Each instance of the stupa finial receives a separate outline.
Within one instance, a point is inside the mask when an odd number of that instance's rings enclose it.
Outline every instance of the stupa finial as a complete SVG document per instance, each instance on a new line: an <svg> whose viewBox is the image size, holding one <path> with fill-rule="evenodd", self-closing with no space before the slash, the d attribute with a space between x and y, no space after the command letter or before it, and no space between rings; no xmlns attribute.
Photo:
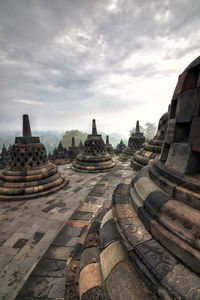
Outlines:
<svg viewBox="0 0 200 300"><path fill-rule="evenodd" d="M94 118L92 121L92 135L97 135L96 121Z"/></svg>
<svg viewBox="0 0 200 300"><path fill-rule="evenodd" d="M134 133L140 133L139 121L137 119L136 126L136 132Z"/></svg>
<svg viewBox="0 0 200 300"><path fill-rule="evenodd" d="M26 114L24 114L23 117L23 137L30 137L32 136L31 131L30 123L29 120L29 116Z"/></svg>
<svg viewBox="0 0 200 300"><path fill-rule="evenodd" d="M72 137L72 147L75 147L75 139L76 138Z"/></svg>
<svg viewBox="0 0 200 300"><path fill-rule="evenodd" d="M109 136L107 134L106 139L106 143L108 146L109 142Z"/></svg>

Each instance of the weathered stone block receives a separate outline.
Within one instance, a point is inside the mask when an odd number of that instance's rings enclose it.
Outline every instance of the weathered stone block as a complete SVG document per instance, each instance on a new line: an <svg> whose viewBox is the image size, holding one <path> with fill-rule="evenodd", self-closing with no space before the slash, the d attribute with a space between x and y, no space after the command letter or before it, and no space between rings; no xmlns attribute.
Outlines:
<svg viewBox="0 0 200 300"><path fill-rule="evenodd" d="M191 129L189 139L189 143L191 144L192 148L192 150L200 152L200 117L194 117L192 120Z"/></svg>
<svg viewBox="0 0 200 300"><path fill-rule="evenodd" d="M186 173L189 157L191 153L191 147L189 144L173 143L170 147L169 154L166 163L167 166L179 171L184 174L185 173Z"/></svg>
<svg viewBox="0 0 200 300"><path fill-rule="evenodd" d="M81 270L79 280L79 291L80 297L81 299L82 295L92 288L101 285L101 277L98 263L93 263L86 266Z"/></svg>
<svg viewBox="0 0 200 300"><path fill-rule="evenodd" d="M101 268L104 280L106 279L112 270L120 261L124 260L127 256L124 248L121 243L122 242L117 241L112 243L100 253L100 258Z"/></svg>
<svg viewBox="0 0 200 300"><path fill-rule="evenodd" d="M197 89L190 90L183 93L178 97L177 105L176 110L176 116L177 122L191 122L193 116L198 116L200 103L200 88L195 88Z"/></svg>
<svg viewBox="0 0 200 300"><path fill-rule="evenodd" d="M144 206L151 215L155 217L159 212L164 204L171 199L170 198L167 194L166 194L161 191L155 191L149 194L149 195L144 202Z"/></svg>
<svg viewBox="0 0 200 300"><path fill-rule="evenodd" d="M165 142L164 142L161 153L160 159L162 162L166 162L168 155L170 147L170 144L169 144Z"/></svg>
<svg viewBox="0 0 200 300"><path fill-rule="evenodd" d="M177 260L165 250L165 248L161 246L158 242L153 239L136 246L135 251L142 261L159 281L163 279L165 275L167 275L169 271L173 268L176 263L177 265Z"/></svg>
<svg viewBox="0 0 200 300"><path fill-rule="evenodd" d="M170 144L174 142L174 138L176 125L176 119L171 119L168 121L168 125L166 135L166 140L165 138L166 143Z"/></svg>
<svg viewBox="0 0 200 300"><path fill-rule="evenodd" d="M99 248L95 247L91 247L86 249L82 252L81 257L81 262L80 269L82 269L87 265L93 263L95 263L99 261Z"/></svg>
<svg viewBox="0 0 200 300"><path fill-rule="evenodd" d="M173 143L172 145L171 143L169 154L166 162L166 166L170 167L175 170L183 174L188 174L198 172L200 167L199 164L199 158L197 154L191 150L191 145L187 143Z"/></svg>
<svg viewBox="0 0 200 300"><path fill-rule="evenodd" d="M118 232L114 223L113 219L112 219L108 221L104 224L104 225L100 230L100 245L101 249L103 249L113 241L119 240L120 236Z"/></svg>
<svg viewBox="0 0 200 300"><path fill-rule="evenodd" d="M166 277L163 279L162 284L170 291L176 291L178 295L180 295L181 299L190 300L196 300L200 299L200 293L199 289L200 285L200 280L199 276L198 276L192 272L187 268L184 266L180 264L179 264L174 267L172 271L168 273Z"/></svg>

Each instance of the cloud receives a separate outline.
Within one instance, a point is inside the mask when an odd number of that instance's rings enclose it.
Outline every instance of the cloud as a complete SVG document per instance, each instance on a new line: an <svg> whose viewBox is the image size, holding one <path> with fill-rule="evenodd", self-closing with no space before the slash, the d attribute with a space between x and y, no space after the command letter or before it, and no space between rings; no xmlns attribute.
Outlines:
<svg viewBox="0 0 200 300"><path fill-rule="evenodd" d="M44 105L44 103L42 102L36 101L25 99L15 99L17 100L13 100L13 102L21 103L31 105Z"/></svg>
<svg viewBox="0 0 200 300"><path fill-rule="evenodd" d="M0 4L0 98L1 113L0 129L14 128L19 129L19 117L25 112L30 114L36 129L46 129L65 130L73 128L87 129L92 117L100 118L99 123L105 130L113 129L125 135L135 124L136 119L140 119L142 125L147 121L154 122L167 110L178 76L193 59L199 55L200 29L200 22L199 15L200 3L196 1L189 2L185 0L164 1L152 0L95 0L59 1L19 0L14 2L10 0L2 0Z"/></svg>

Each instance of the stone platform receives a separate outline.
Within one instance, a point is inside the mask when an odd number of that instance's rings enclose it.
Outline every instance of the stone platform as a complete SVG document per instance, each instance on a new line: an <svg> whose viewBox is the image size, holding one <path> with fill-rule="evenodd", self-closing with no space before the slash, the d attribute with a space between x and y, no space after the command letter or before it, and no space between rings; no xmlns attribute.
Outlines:
<svg viewBox="0 0 200 300"><path fill-rule="evenodd" d="M59 171L70 177L70 184L55 194L45 197L32 200L4 203L0 203L1 220L0 247L0 299L9 300L15 299L20 300L36 300L64 298L64 293L68 299L73 299L72 296L76 291L69 284L65 290L66 272L66 262L69 257L71 252L76 244L82 236L93 218L106 201L106 199L110 198L116 185L121 181L122 174L129 172L129 168L128 164L120 164L105 174L83 174L72 171L69 165L59 166ZM72 254L75 258L76 248ZM70 281L70 276L68 276L68 284Z"/></svg>

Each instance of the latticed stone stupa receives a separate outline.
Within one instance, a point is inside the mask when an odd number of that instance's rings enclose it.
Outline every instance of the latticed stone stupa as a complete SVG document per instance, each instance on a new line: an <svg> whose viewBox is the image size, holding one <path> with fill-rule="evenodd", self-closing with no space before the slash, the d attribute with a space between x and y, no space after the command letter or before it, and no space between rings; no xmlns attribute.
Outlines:
<svg viewBox="0 0 200 300"><path fill-rule="evenodd" d="M80 141L79 146L79 150L82 151L83 151L84 147L82 141Z"/></svg>
<svg viewBox="0 0 200 300"><path fill-rule="evenodd" d="M126 147L127 146L123 143L122 138L120 142L121 143L119 143L114 151L114 152L116 155L120 155Z"/></svg>
<svg viewBox="0 0 200 300"><path fill-rule="evenodd" d="M49 194L58 190L67 184L69 180L68 178L60 174L56 166L48 162L46 151L44 145L40 141L39 137L35 136L32 136L28 115L23 115L23 137L15 137L15 144L9 148L10 158L7 168L0 173L0 200L25 200Z"/></svg>
<svg viewBox="0 0 200 300"><path fill-rule="evenodd" d="M149 141L148 143L144 143L142 148L134 154L131 163L132 168L136 171L140 170L141 168L149 163L149 161L155 159L161 152L167 128L168 118L168 113L164 113L166 114L163 114L159 121L157 132L154 138Z"/></svg>
<svg viewBox="0 0 200 300"><path fill-rule="evenodd" d="M54 164L59 165L65 164L69 162L67 151L67 148L62 146L62 144L60 140L58 147L54 149L53 154L49 156L49 160L51 160Z"/></svg>
<svg viewBox="0 0 200 300"><path fill-rule="evenodd" d="M79 147L78 148L75 144L75 139L76 138L72 137L72 145L69 147L67 152L68 158L70 161L71 162L73 162L76 158L79 153L80 152Z"/></svg>
<svg viewBox="0 0 200 300"><path fill-rule="evenodd" d="M111 155L113 155L114 151L112 146L113 145L109 143L109 137L107 134L106 138L106 142L105 147L107 152Z"/></svg>
<svg viewBox="0 0 200 300"><path fill-rule="evenodd" d="M9 152L4 143L2 149L0 156L0 169L4 169L7 165L9 160Z"/></svg>
<svg viewBox="0 0 200 300"><path fill-rule="evenodd" d="M142 145L145 141L145 137L144 137L143 133L140 133L139 122L138 120L136 123L136 129L135 133L132 133L130 137L128 142L128 146L127 146L119 157L119 158L121 161L125 161L131 158L135 152L141 149Z"/></svg>
<svg viewBox="0 0 200 300"><path fill-rule="evenodd" d="M105 144L100 134L97 134L96 123L94 119L92 122L92 134L88 136L84 144L84 149L82 153L80 153L75 161L72 166L73 169L80 172L89 172L93 173L109 171L111 168L115 166L115 164L112 160L110 154L106 152Z"/></svg>

